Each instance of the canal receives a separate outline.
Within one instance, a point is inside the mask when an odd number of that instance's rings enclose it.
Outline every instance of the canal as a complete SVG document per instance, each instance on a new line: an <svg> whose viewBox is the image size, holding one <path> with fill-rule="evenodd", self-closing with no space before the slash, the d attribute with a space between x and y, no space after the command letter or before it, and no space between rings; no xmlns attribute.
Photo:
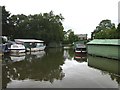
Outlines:
<svg viewBox="0 0 120 90"><path fill-rule="evenodd" d="M9 55L5 55L3 56L2 67L2 87L3 89L8 88L118 88L118 85L120 85L120 77L118 67L120 65L120 61L116 60L108 59L99 57L95 57L83 54L76 55L72 49L67 50L59 49L46 49L48 50L38 52L24 53L20 55L15 55L13 54Z"/></svg>

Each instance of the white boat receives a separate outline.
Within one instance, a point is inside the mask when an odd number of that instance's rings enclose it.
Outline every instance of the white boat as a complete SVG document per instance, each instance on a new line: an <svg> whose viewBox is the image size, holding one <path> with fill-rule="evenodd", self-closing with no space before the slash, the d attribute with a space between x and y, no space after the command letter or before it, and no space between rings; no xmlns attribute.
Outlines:
<svg viewBox="0 0 120 90"><path fill-rule="evenodd" d="M25 46L24 45L15 43L16 44L12 44L8 49L9 49L11 53L24 53L25 51Z"/></svg>
<svg viewBox="0 0 120 90"><path fill-rule="evenodd" d="M15 42L22 42L26 48L26 51L39 51L44 50L46 46L44 45L44 41L40 40L30 39L15 39Z"/></svg>
<svg viewBox="0 0 120 90"><path fill-rule="evenodd" d="M19 56L17 57L21 56L25 56L27 54L25 53L10 53L10 56Z"/></svg>
<svg viewBox="0 0 120 90"><path fill-rule="evenodd" d="M86 53L87 52L86 49L86 45L82 44L76 44L75 51L75 53Z"/></svg>
<svg viewBox="0 0 120 90"><path fill-rule="evenodd" d="M36 46L35 47L27 48L25 49L28 51L40 51L44 50L46 46L43 45L43 43L36 43Z"/></svg>

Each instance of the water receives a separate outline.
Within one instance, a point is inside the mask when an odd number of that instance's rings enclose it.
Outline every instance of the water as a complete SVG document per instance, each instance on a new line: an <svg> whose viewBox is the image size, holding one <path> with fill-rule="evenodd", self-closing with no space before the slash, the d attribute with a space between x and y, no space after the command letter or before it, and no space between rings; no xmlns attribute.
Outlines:
<svg viewBox="0 0 120 90"><path fill-rule="evenodd" d="M19 55L7 55L3 57L2 74L2 88L118 88L118 86L120 82L120 77L118 68L118 64L120 64L120 61L109 59L97 57L95 57L83 54L81 55L75 55L73 50L72 49L68 50L58 49L47 49L49 50L38 52L34 52L30 54L30 53Z"/></svg>

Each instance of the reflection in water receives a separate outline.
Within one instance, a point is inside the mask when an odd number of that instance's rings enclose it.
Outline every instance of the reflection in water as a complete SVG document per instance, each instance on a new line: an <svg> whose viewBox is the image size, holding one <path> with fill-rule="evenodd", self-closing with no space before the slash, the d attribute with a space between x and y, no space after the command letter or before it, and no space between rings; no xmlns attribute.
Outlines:
<svg viewBox="0 0 120 90"><path fill-rule="evenodd" d="M10 56L10 57L13 62L20 61L25 59L25 56Z"/></svg>
<svg viewBox="0 0 120 90"><path fill-rule="evenodd" d="M15 54L3 56L2 73L3 76L2 81L2 86L3 88L20 87L24 88L24 86L27 86L32 87L31 84L34 85L36 85L36 87L46 87L67 88L86 88L95 87L99 88L106 87L108 88L113 86L113 88L117 86L118 85L120 81L120 76L119 78L117 63L120 63L119 61L108 59L98 57L88 56L85 54L75 54L73 50L71 49L67 50L59 49L48 49L45 51L35 52L27 53L20 55L15 55ZM20 81L24 81L24 83L22 82L18 82ZM116 83L117 81L117 85Z"/></svg>
<svg viewBox="0 0 120 90"><path fill-rule="evenodd" d="M71 59L75 56L74 55L73 49L65 49L64 51L64 55L63 55L65 60L66 59L73 60Z"/></svg>
<svg viewBox="0 0 120 90"><path fill-rule="evenodd" d="M120 83L120 70L119 69L120 61L116 60L108 59L107 58L95 57L88 55L88 66L89 66L93 68L95 68L101 70L101 72L103 75L108 74L109 74L112 80L116 80L119 85Z"/></svg>
<svg viewBox="0 0 120 90"><path fill-rule="evenodd" d="M24 60L22 60L19 62L9 63L8 61L11 59L8 59L7 64L5 65L3 65L3 77L4 75L3 82L3 88L6 88L7 84L8 83L12 81L13 80L22 80L31 79L35 81L48 81L52 83L55 79L60 80L64 77L64 73L62 72L62 68L59 66L61 65L65 62L63 62L63 57L61 56L63 56L62 52L60 52L56 51L56 49L51 51L50 49L49 49L44 57L41 52L41 54L38 54L39 56L40 58L36 58L39 57L35 55L30 54L32 55L28 54L26 55ZM43 56L41 57L40 56L40 55ZM35 54L34 52L33 54ZM16 60L15 58L14 60Z"/></svg>
<svg viewBox="0 0 120 90"><path fill-rule="evenodd" d="M64 59L67 59L72 60L74 56L74 60L75 60L79 62L87 62L87 54L83 53L78 53L80 54L74 53L74 50L72 49L67 49L65 50L64 51Z"/></svg>
<svg viewBox="0 0 120 90"><path fill-rule="evenodd" d="M74 59L79 62L87 62L87 54L83 53L77 54L76 52L74 58Z"/></svg>

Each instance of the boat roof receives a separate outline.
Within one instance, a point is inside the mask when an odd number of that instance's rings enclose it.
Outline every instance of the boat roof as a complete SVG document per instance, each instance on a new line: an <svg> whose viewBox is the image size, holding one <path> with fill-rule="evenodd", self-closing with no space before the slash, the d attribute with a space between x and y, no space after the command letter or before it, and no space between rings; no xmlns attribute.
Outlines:
<svg viewBox="0 0 120 90"><path fill-rule="evenodd" d="M96 44L103 45L120 45L120 39L95 39L87 43L89 45L96 45L94 44L98 45Z"/></svg>
<svg viewBox="0 0 120 90"><path fill-rule="evenodd" d="M45 41L33 39L14 39L16 43L17 42L43 42Z"/></svg>

